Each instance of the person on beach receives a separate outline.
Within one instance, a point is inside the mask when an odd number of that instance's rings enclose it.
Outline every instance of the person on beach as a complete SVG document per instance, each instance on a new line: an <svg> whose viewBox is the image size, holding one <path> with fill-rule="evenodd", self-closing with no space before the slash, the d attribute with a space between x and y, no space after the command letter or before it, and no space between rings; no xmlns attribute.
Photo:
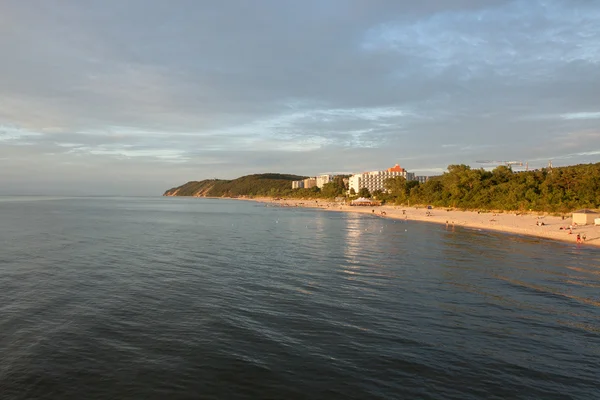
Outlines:
<svg viewBox="0 0 600 400"><path fill-rule="evenodd" d="M576 238L576 242L579 243L581 243L581 239L580 234L577 234Z"/></svg>

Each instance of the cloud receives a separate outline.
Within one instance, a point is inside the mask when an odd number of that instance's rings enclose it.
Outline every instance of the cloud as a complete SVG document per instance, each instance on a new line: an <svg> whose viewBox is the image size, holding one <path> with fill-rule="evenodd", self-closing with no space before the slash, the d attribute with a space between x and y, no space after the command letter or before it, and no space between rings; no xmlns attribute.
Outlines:
<svg viewBox="0 0 600 400"><path fill-rule="evenodd" d="M562 113L561 118L567 120L581 120L596 119L600 119L600 112L577 112L575 113L571 113L563 114Z"/></svg>
<svg viewBox="0 0 600 400"><path fill-rule="evenodd" d="M154 0L57 2L8 0L0 3L0 160L5 171L10 170L11 189L37 179L39 184L69 190L75 182L90 190L111 193L130 187L129 193L161 193L165 186L206 177L227 177L264 171L312 174L321 171L359 171L388 166L398 162L413 171L441 171L450 163L472 163L478 159L541 159L549 156L568 157L568 163L594 158L600 87L600 4L582 0L431 0L325 1L286 2L267 0L257 3L236 0L211 4L183 0L176 5Z"/></svg>
<svg viewBox="0 0 600 400"><path fill-rule="evenodd" d="M11 126L0 126L0 143L25 145L31 143L32 139L38 138L42 135L37 132L33 132L22 129L17 127Z"/></svg>
<svg viewBox="0 0 600 400"><path fill-rule="evenodd" d="M370 53L387 52L396 54L416 68L403 68L404 74L425 74L432 77L451 71L460 81L489 75L510 78L515 85L525 79L545 80L562 67L571 63L581 62L596 65L600 64L600 44L597 39L600 35L600 11L596 4L579 2L574 8L571 2L557 1L527 1L512 2L481 10L440 12L414 22L403 20L379 24L368 31L362 43L362 48Z"/></svg>
<svg viewBox="0 0 600 400"><path fill-rule="evenodd" d="M562 148L567 148L571 149L575 148L580 149L588 149L591 147L600 147L600 132L596 130L586 130L582 131L577 131L571 132L561 135L554 137L551 141ZM583 152L579 154L586 154Z"/></svg>

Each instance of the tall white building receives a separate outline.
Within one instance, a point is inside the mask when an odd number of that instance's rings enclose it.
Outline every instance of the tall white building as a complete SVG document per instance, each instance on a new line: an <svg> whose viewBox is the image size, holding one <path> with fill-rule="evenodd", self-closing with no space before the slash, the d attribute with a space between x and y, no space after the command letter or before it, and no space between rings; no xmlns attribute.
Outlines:
<svg viewBox="0 0 600 400"><path fill-rule="evenodd" d="M395 166L386 170L366 172L359 174L352 175L349 180L349 190L355 189L354 190L357 194L361 188L367 188L371 193L376 190L385 191L385 181L390 178L401 176L408 180L413 179L415 174L409 173L403 168L402 169L397 163Z"/></svg>
<svg viewBox="0 0 600 400"><path fill-rule="evenodd" d="M316 177L316 184L318 188L323 188L324 185L333 181L333 175L321 175Z"/></svg>

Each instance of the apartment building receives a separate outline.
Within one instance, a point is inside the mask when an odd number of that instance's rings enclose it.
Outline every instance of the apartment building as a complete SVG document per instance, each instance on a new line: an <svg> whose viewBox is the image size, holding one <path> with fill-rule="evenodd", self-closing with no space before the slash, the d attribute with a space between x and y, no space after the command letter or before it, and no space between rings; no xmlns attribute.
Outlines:
<svg viewBox="0 0 600 400"><path fill-rule="evenodd" d="M352 175L349 180L349 186L350 190L354 189L357 194L361 188L367 188L371 193L376 190L385 191L385 181L390 178L401 176L408 180L414 180L414 174L408 172L397 164L393 167L382 171L373 171Z"/></svg>
<svg viewBox="0 0 600 400"><path fill-rule="evenodd" d="M317 186L317 182L316 178L306 178L308 179L304 179L303 184L304 182L304 188L308 189Z"/></svg>
<svg viewBox="0 0 600 400"><path fill-rule="evenodd" d="M292 189L309 188L315 187L322 188L325 184L333 181L334 175L320 175L320 176L308 178L300 181L292 181Z"/></svg>
<svg viewBox="0 0 600 400"><path fill-rule="evenodd" d="M320 175L315 178L316 180L316 186L319 188L323 188L324 185L333 181L334 176L332 175Z"/></svg>
<svg viewBox="0 0 600 400"><path fill-rule="evenodd" d="M302 180L298 181L293 181L292 184L292 189L297 189L304 188L304 181Z"/></svg>

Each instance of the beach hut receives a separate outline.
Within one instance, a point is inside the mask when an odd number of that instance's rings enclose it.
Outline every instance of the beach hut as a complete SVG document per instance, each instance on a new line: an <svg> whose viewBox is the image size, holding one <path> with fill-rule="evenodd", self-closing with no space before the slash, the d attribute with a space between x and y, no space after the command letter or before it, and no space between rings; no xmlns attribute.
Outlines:
<svg viewBox="0 0 600 400"><path fill-rule="evenodd" d="M573 224L581 225L594 224L595 219L600 217L600 213L593 210L587 209L581 209L583 210L578 210L572 213L572 220Z"/></svg>

